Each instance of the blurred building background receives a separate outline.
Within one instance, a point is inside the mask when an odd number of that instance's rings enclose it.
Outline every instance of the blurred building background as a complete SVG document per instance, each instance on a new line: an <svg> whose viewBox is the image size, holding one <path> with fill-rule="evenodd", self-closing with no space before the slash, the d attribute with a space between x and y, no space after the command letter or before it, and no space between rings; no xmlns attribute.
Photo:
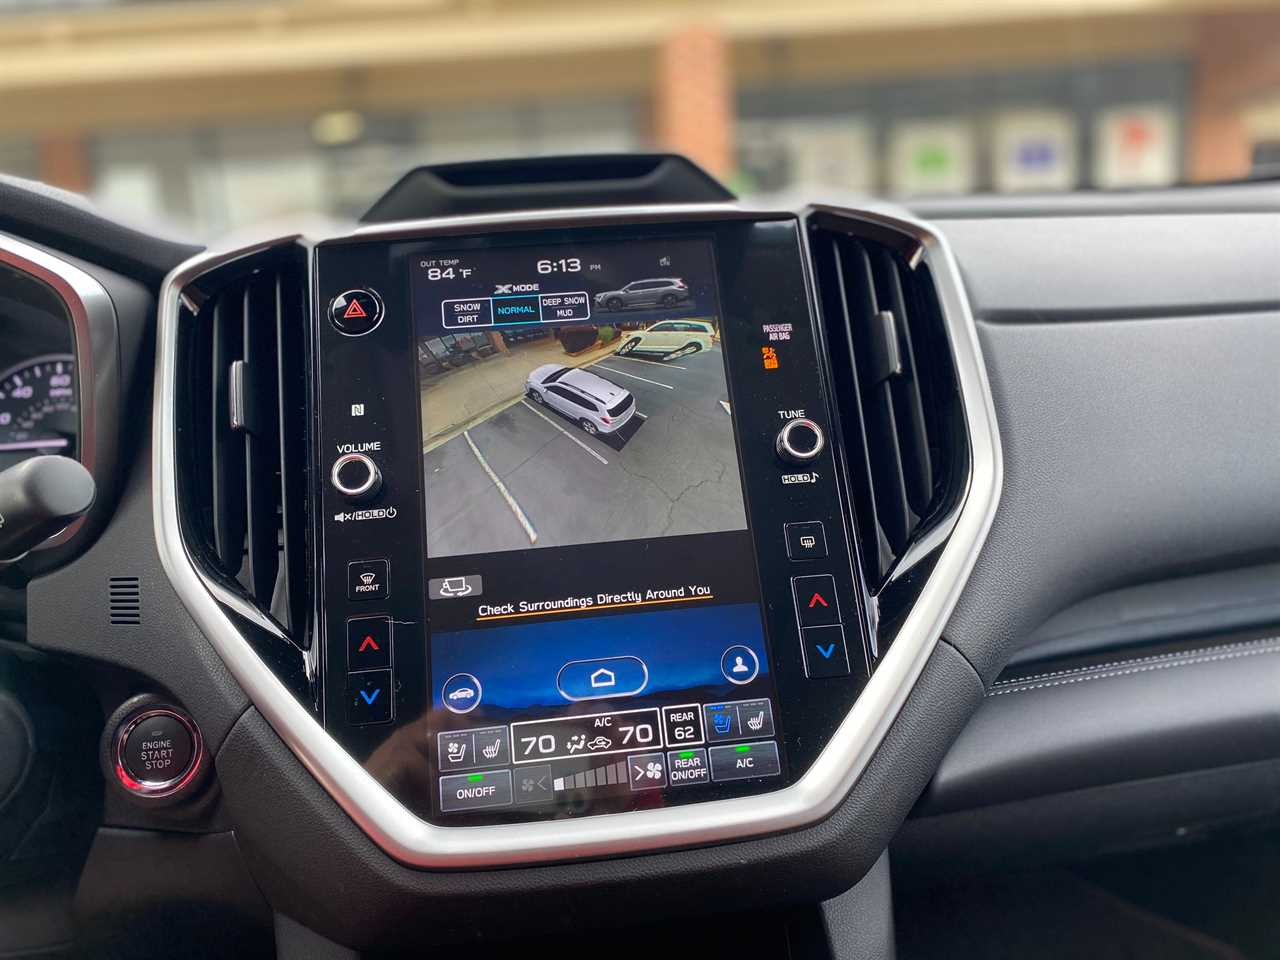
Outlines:
<svg viewBox="0 0 1280 960"><path fill-rule="evenodd" d="M0 170L85 192L114 209L211 233L297 210L356 216L406 168L428 161L662 147L686 153L741 191L778 189L794 183L827 184L888 196L1151 186L1280 172L1280 2L1209 0L743 0L721 3L534 0L174 0L0 0Z"/></svg>

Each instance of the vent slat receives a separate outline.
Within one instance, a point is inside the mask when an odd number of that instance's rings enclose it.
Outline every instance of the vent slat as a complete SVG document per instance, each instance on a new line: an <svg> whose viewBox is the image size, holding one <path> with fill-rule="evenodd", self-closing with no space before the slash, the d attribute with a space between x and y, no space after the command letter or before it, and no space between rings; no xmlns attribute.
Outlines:
<svg viewBox="0 0 1280 960"><path fill-rule="evenodd" d="M184 501L187 522L194 521L209 563L238 584L247 598L274 618L301 645L306 646L307 600L305 496L306 476L306 371L307 335L305 263L300 250L276 253L236 267L221 283L211 279L193 317L183 361L190 377L180 388L191 415L178 428L186 434L184 471L194 495Z"/></svg>
<svg viewBox="0 0 1280 960"><path fill-rule="evenodd" d="M881 291L876 284L871 255L866 246L852 240L848 245L853 268L847 275L861 295L854 298L859 307L851 318L852 338L862 391L862 404L872 468L876 518L892 552L898 554L906 545L914 518L908 510L896 413L890 379L877 377L885 348L877 349L878 315L881 309L880 298Z"/></svg>
<svg viewBox="0 0 1280 960"><path fill-rule="evenodd" d="M890 252L882 249L876 253L876 283L882 293L880 304L899 319L894 331L898 338L897 347L901 362L899 374L894 380L891 388L896 420L905 428L897 432L906 500L910 509L919 516L926 509L932 494L932 471L928 437L914 354L908 308L904 297L899 266Z"/></svg>
<svg viewBox="0 0 1280 960"><path fill-rule="evenodd" d="M855 317L865 315L869 287L855 285L850 278L857 273L848 269L847 251L833 234L817 237L813 246L816 274L829 280L820 286L824 317L827 321L827 339L832 358L832 372L836 397L840 405L847 455L854 458L850 479L863 561L869 568L869 579L878 583L892 561L892 553L876 519L874 477L862 401L862 393L852 333Z"/></svg>
<svg viewBox="0 0 1280 960"><path fill-rule="evenodd" d="M848 229L815 226L811 230L811 248L832 365L833 384L850 472L850 481L860 557L869 585L877 591L937 507L946 459L937 422L937 395L951 384L938 381L931 354L948 349L934 297L922 288L930 286L927 269L913 270L903 252L908 246L893 247L884 230L860 232L851 222Z"/></svg>
<svg viewBox="0 0 1280 960"><path fill-rule="evenodd" d="M263 606L270 607L279 567L280 537L279 507L280 495L280 452L277 416L277 383L275 277L255 277L245 290L243 315L246 407L253 412L252 429L244 432L247 516L244 578L247 588Z"/></svg>
<svg viewBox="0 0 1280 960"><path fill-rule="evenodd" d="M304 367L297 359L306 355L307 344L303 325L295 320L305 310L302 288L295 284L286 283L283 275L277 274L273 291L276 371L277 383L275 420L282 463L297 466L281 471L280 534L283 545L300 543L305 535L306 469L306 449L303 430L297 427L306 423L306 379ZM306 592L308 577L304 550L300 548L285 550L280 569L273 608L287 628L300 631L306 622L307 614Z"/></svg>
<svg viewBox="0 0 1280 960"><path fill-rule="evenodd" d="M243 357L243 326L238 295L233 295L219 299L212 310L212 354L210 358L210 386L211 396L209 446L211 481L211 503L215 550L222 567L238 573L242 562L247 510L244 482L244 447L241 439L230 431L230 381L232 364Z"/></svg>

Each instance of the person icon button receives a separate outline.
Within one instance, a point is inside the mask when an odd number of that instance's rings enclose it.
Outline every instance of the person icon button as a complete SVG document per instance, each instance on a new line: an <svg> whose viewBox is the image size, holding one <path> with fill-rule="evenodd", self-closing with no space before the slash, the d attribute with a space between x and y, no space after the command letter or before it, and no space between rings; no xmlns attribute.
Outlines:
<svg viewBox="0 0 1280 960"><path fill-rule="evenodd" d="M759 657L751 647L740 644L736 644L727 648L722 655L721 662L721 670L724 677L730 682L736 685L744 685L750 683L758 676L760 668Z"/></svg>

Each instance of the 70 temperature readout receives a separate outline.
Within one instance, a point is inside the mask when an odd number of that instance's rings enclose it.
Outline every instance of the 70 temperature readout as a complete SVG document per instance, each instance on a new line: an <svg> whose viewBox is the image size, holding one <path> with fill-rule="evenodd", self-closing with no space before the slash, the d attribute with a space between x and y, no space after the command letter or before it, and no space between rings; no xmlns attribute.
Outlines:
<svg viewBox="0 0 1280 960"><path fill-rule="evenodd" d="M558 719L520 722L511 724L514 760L517 764L569 758L656 749L661 747L661 718L659 708L648 708Z"/></svg>

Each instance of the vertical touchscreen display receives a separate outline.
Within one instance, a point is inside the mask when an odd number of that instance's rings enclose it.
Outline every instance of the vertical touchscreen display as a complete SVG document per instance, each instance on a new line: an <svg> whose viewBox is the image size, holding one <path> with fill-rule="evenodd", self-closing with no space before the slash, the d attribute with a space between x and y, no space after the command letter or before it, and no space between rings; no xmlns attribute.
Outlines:
<svg viewBox="0 0 1280 960"><path fill-rule="evenodd" d="M723 340L733 336L721 313L711 240L686 238L618 243L491 248L415 255L410 265L421 402L433 777L433 813L444 823L486 822L620 811L752 792L780 787L784 769L754 553L744 498Z"/></svg>

